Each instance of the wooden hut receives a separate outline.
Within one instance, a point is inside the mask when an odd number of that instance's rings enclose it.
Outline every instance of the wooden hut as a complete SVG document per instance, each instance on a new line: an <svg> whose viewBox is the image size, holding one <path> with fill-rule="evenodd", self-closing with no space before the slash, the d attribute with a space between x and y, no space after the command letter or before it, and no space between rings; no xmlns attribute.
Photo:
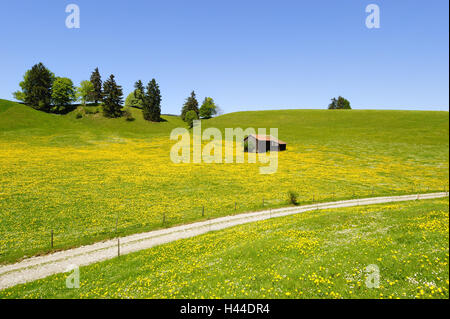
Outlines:
<svg viewBox="0 0 450 319"><path fill-rule="evenodd" d="M244 138L244 142L247 146L247 151L252 152L261 153L269 151L282 151L286 150L286 143L270 135L264 135L252 134Z"/></svg>

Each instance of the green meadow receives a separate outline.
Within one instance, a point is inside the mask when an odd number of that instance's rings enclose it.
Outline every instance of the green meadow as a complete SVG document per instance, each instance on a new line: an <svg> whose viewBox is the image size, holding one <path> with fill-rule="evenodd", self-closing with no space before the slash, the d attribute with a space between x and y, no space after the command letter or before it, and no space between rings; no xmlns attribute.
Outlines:
<svg viewBox="0 0 450 319"><path fill-rule="evenodd" d="M116 221L118 220L118 234L124 235L242 212L289 205L287 195L288 191L297 192L300 204L351 198L442 191L448 188L449 160L449 112L342 110L286 110L231 113L202 121L202 128L217 127L223 132L225 128L278 128L278 137L287 143L287 151L278 153L278 172L270 175L259 174L260 163L175 164L171 162L169 152L175 142L169 139L172 129L187 126L178 116L163 116L165 122L155 123L144 121L140 109L131 109L135 121L127 121L123 118L106 119L92 107L85 107L79 119L78 110L64 115L48 114L14 102L0 99L0 263L9 263L25 257L78 246L114 237ZM54 247L50 247L50 233L54 232Z"/></svg>
<svg viewBox="0 0 450 319"><path fill-rule="evenodd" d="M44 279L0 291L0 298L387 298L449 298L449 198L388 204L315 211L242 225L163 245L139 252L80 268L80 287L76 289L66 288L66 279L69 273L57 274Z"/></svg>

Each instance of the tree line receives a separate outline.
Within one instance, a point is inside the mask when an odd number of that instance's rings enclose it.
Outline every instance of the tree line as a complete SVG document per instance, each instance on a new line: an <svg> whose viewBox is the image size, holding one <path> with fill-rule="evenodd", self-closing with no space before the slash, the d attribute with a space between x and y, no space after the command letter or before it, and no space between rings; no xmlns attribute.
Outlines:
<svg viewBox="0 0 450 319"><path fill-rule="evenodd" d="M114 118L121 117L127 113L123 110L123 94L122 87L116 83L115 77L112 73L107 80L103 82L98 68L93 71L89 80L82 80L79 87L75 87L71 79L64 77L58 77L41 63L38 63L25 73L23 80L18 84L22 89L13 93L14 98L39 110L56 113L61 113L70 108L73 102L79 101L85 106L90 102L96 105L101 103L103 111L104 117ZM149 100L147 94L137 97L142 100L144 119L157 122L161 120L161 106L160 108L161 97L158 85L154 78L149 84L153 98Z"/></svg>
<svg viewBox="0 0 450 319"><path fill-rule="evenodd" d="M79 101L85 106L89 103L101 104L104 116L111 118L130 116L129 111L123 109L123 91L121 86L116 83L113 73L103 82L98 67L91 74L90 79L81 81L79 87L75 86L70 78L56 76L41 62L27 70L18 86L22 89L13 93L14 98L38 110L55 113L63 113L72 108L74 102ZM143 118L148 121L161 122L161 93L158 84L154 78L145 86L141 80L136 81L133 92L128 95L125 102L125 107L136 107L142 110ZM191 94L186 100L181 111L181 117L191 128L193 120L201 118L208 119L218 113L218 108L211 97L206 97L199 109L194 90Z"/></svg>
<svg viewBox="0 0 450 319"><path fill-rule="evenodd" d="M182 108L181 113L181 119L187 123L190 128L192 128L194 120L203 119L208 119L219 113L219 108L211 97L205 97L202 104L200 108L198 106L199 104L196 98L196 95L194 91L192 91L190 96L186 100Z"/></svg>
<svg viewBox="0 0 450 319"><path fill-rule="evenodd" d="M219 106L214 101L212 97L205 97L200 107L194 91L192 91L190 95L186 100L181 110L181 119L187 123L189 127L192 127L194 120L201 119L210 119L215 115L219 114L220 110ZM152 105L157 105L157 97L159 96L154 88L155 83L151 82L147 87L147 91L146 93L140 80L135 85L135 90L128 95L125 102L125 106L130 106L143 109L144 118L151 120L151 114L147 114L144 107L145 103L143 97L147 97L150 106L149 110L151 113Z"/></svg>

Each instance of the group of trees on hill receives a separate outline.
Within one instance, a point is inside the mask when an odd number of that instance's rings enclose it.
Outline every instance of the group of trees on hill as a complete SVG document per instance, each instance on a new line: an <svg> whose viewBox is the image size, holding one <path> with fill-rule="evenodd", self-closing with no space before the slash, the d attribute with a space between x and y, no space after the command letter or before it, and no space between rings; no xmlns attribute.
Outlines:
<svg viewBox="0 0 450 319"><path fill-rule="evenodd" d="M181 112L181 116L182 120L186 122L191 129L193 125L193 121L200 118L204 119L208 119L219 113L219 108L211 97L205 97L205 98L200 108L198 106L199 104L196 98L196 95L194 91L192 91L190 96L186 100L182 108Z"/></svg>
<svg viewBox="0 0 450 319"><path fill-rule="evenodd" d="M75 86L70 78L64 77L58 77L42 64L38 63L26 72L19 85L21 89L13 93L14 98L36 109L48 112L63 113L74 108L74 102L79 101L84 107L89 103L96 105L101 104L104 117L115 118L123 116L133 119L127 107L136 107L142 110L143 118L148 121L157 122L161 121L161 94L159 86L154 77L145 87L141 79L134 84L134 91L129 94L125 101L125 111L123 107L123 91L121 86L116 83L115 77L112 73L107 80L103 82L98 67L91 74L90 79L81 81L79 87ZM206 97L200 107L193 90L191 94L186 100L181 111L181 117L191 128L194 120L201 118L208 119L217 114L219 109L211 97Z"/></svg>
<svg viewBox="0 0 450 319"><path fill-rule="evenodd" d="M155 79L150 80L145 88L141 80L137 81L134 86L135 89L127 98L129 104L130 102L131 106L141 107L144 119L149 121L156 122L161 121L161 95L159 87Z"/></svg>
<svg viewBox="0 0 450 319"><path fill-rule="evenodd" d="M82 81L79 87L75 87L71 79L66 77L58 77L41 63L38 63L25 73L23 80L19 84L21 90L13 93L13 96L18 100L37 109L49 112L54 112L58 113L62 112L74 102L80 100L84 105L88 102L93 102L97 103L103 100L102 85L101 79L98 68L92 73L91 81Z"/></svg>
<svg viewBox="0 0 450 319"><path fill-rule="evenodd" d="M350 102L346 99L341 96L340 95L337 99L332 97L331 102L328 107L328 109L351 109Z"/></svg>
<svg viewBox="0 0 450 319"><path fill-rule="evenodd" d="M89 80L82 80L79 87L75 87L71 79L64 77L58 77L41 63L38 63L25 73L23 80L19 84L21 90L17 91L13 93L14 98L36 109L48 112L58 113L62 113L73 108L73 103L79 101L85 106L89 103L93 103L98 106L101 102L104 116L112 118L124 116L127 112L123 111L123 91L121 86L116 83L114 75L111 74L107 80L103 82L98 67L93 71ZM160 116L161 112L161 96L158 84L155 79L151 79L145 91L141 81L136 82L137 87L133 95L142 106L142 110L144 119L157 122L161 120Z"/></svg>
<svg viewBox="0 0 450 319"><path fill-rule="evenodd" d="M58 77L41 63L38 63L25 73L19 85L21 89L13 93L14 98L37 109L48 112L63 113L72 106L75 101L80 101L85 107L87 103L102 104L104 117L114 118L124 116L130 117L131 113L127 110L123 111L123 91L121 86L117 84L112 73L104 83L97 67L91 74L90 79L81 81L80 86L76 88L71 79L66 77ZM143 118L148 121L157 122L161 121L161 95L159 86L154 78L145 87L140 79L134 84L134 91L129 94L125 101L125 107L136 107L142 109ZM219 113L219 108L211 97L205 97L200 108L194 90L186 100L181 111L181 118L192 128L193 121L199 119L208 119ZM350 102L341 96L332 99L327 109L351 109Z"/></svg>

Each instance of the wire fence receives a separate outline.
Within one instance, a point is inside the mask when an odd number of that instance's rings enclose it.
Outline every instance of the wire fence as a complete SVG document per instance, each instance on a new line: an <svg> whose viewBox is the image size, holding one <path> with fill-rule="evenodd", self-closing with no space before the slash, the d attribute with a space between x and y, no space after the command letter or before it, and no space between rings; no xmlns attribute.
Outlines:
<svg viewBox="0 0 450 319"><path fill-rule="evenodd" d="M90 227L84 224L78 224L74 223L63 228L52 225L44 225L32 232L5 232L0 239L0 263L12 262L28 256L43 254L84 245L128 235L143 232L184 224L247 212L278 208L292 205L287 194L284 198L276 197L260 196L256 193L253 201L241 202L237 200L219 206L204 204L181 209L177 212L164 211L147 214L143 214L139 222L127 219L127 214L118 212L110 215L108 219L103 221L100 226ZM439 188L421 187L413 186L410 191L404 190L380 191L374 186L364 192L353 191L349 194L333 190L326 193L298 194L297 205L304 205L332 201L373 197L442 192L448 193L449 189L447 184Z"/></svg>

